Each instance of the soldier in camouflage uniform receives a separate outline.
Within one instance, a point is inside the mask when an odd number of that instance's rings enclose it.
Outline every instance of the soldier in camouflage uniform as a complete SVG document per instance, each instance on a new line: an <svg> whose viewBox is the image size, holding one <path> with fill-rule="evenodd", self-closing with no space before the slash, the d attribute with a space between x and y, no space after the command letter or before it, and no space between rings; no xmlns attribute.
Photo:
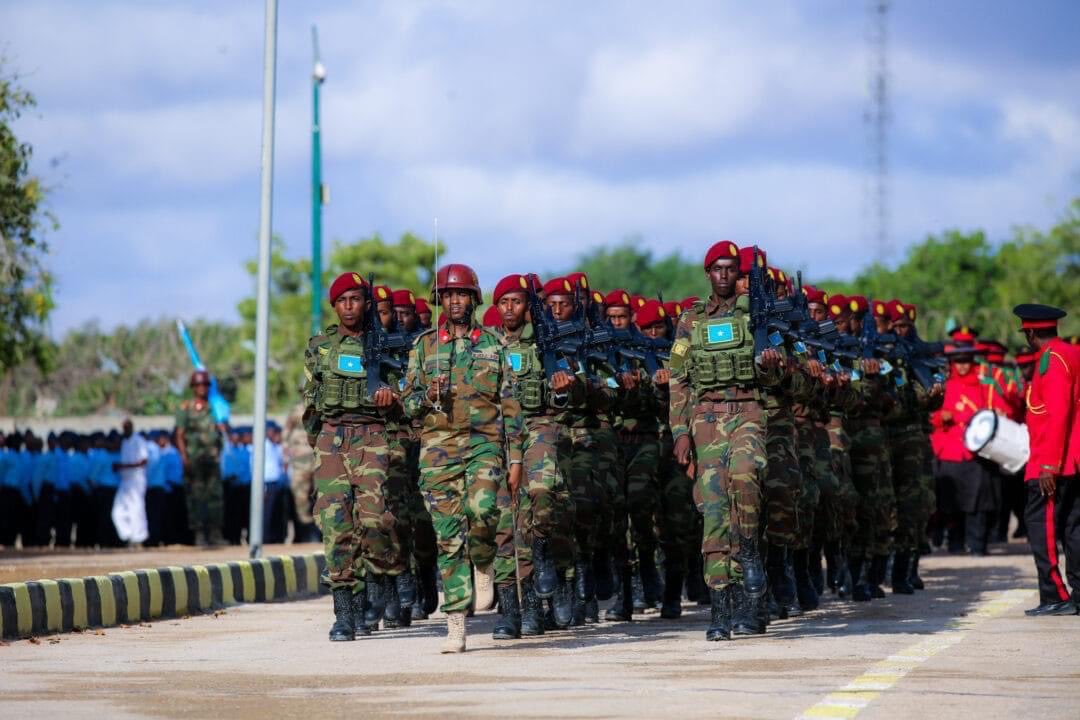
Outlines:
<svg viewBox="0 0 1080 720"><path fill-rule="evenodd" d="M496 561L496 581L503 618L494 629L495 639L510 639L522 635L541 635L544 630L541 599L551 598L560 587L552 543L558 531L558 515L571 510L564 503L570 496L559 455L567 451L568 437L558 421L558 414L572 404L581 404L584 394L582 384L568 369L554 371L549 382L542 359L537 351L533 325L526 322L530 288L527 276L514 274L499 280L493 295L502 324L496 331L505 346L509 370L513 377L514 395L521 407L523 436L523 481L521 487L509 488L510 518L501 514L499 556ZM518 607L517 589L513 581L515 572L521 588L521 603L524 611L518 628L512 620ZM548 359L560 363L561 357Z"/></svg>
<svg viewBox="0 0 1080 720"><path fill-rule="evenodd" d="M365 367L363 336L372 329L367 326L369 292L366 282L356 273L344 273L331 284L329 296L339 322L309 340L305 355L304 424L316 457L315 482L316 487L315 518L323 537L327 566L326 579L334 598L335 622L330 631L331 641L347 641L371 632L365 621L366 583L385 586L406 569L397 539L387 484L389 453L386 426L387 416L401 406L397 392L376 375L378 369Z"/></svg>
<svg viewBox="0 0 1080 720"><path fill-rule="evenodd" d="M655 516L660 506L660 490L657 478L659 459L659 396L653 378L647 376L644 369L637 362L629 370L634 376L633 385L620 387L617 398L618 411L616 428L622 462L621 473L625 478L624 497L615 502L618 509L613 515L612 542L625 544L628 531L635 551L645 607L655 607L661 598L661 583L656 563L657 538L655 528ZM625 290L618 289L608 293L604 300L607 319L615 330L628 330L631 324L631 298Z"/></svg>
<svg viewBox="0 0 1080 720"><path fill-rule="evenodd" d="M499 489L508 483L506 466L509 462L512 488L521 481L522 461L520 406L513 396L513 380L508 368L506 354L498 338L475 322L474 309L482 300L476 273L466 265L452 264L438 269L431 299L440 303L448 323L418 337L410 354L404 394L405 408L410 416L424 420L420 436L420 486L436 532L444 596L442 609L448 616L448 636L440 651L454 653L466 650L465 614L474 597L473 566L493 584Z"/></svg>
<svg viewBox="0 0 1080 720"><path fill-rule="evenodd" d="M321 538L315 525L313 512L315 455L308 441L307 433L303 423L304 404L300 403L291 410L286 420L283 441L291 490L293 495L296 521L294 531L294 542L320 542Z"/></svg>
<svg viewBox="0 0 1080 720"><path fill-rule="evenodd" d="M911 582L912 566L929 521L930 509L924 470L926 463L927 439L925 428L927 414L941 406L943 391L941 384L935 384L928 390L915 380L905 368L897 368L903 383L896 388L897 402L885 421L892 462L892 479L896 501L897 523L891 584L894 593L912 594L915 589ZM892 332L902 337L909 336L914 326L905 306L894 300L889 306Z"/></svg>
<svg viewBox="0 0 1080 720"><path fill-rule="evenodd" d="M674 462L672 438L669 419L670 391L670 370L666 362L653 378L657 403L659 450L659 463L657 471L657 480L659 488L659 505L657 516L659 543L664 556L664 585L661 618L674 619L681 616L682 591L688 570L686 549L693 529L695 512L693 505L692 490L693 480ZM679 303L661 303L656 300L649 300L635 313L635 322L645 336L655 339L673 339L674 323L682 314Z"/></svg>
<svg viewBox="0 0 1080 720"><path fill-rule="evenodd" d="M704 267L713 290L708 302L697 302L680 317L672 350L670 414L676 462L690 464L693 446L696 480L695 499L704 519L703 555L705 580L711 591L712 619L706 640L727 640L732 633L747 634L761 631L758 620L758 602L767 587L758 547L762 483L767 463L765 436L765 411L761 402L761 388L778 385L782 373L780 354L773 348L762 349L756 358L748 314L748 298L736 295L736 282L740 275L737 246L727 240L715 244L706 254Z"/></svg>
<svg viewBox="0 0 1080 720"><path fill-rule="evenodd" d="M214 419L209 401L210 376L205 370L196 370L189 381L195 398L183 401L176 416L176 444L183 462L189 526L195 537L195 545L222 545L226 542L222 534L224 522L224 489L221 476L219 459L223 443L223 428Z"/></svg>
<svg viewBox="0 0 1080 720"><path fill-rule="evenodd" d="M885 597L880 584L884 579L886 558L891 548L891 536L895 526L895 499L892 485L890 456L881 419L888 411L892 402L887 383L892 382L881 373L882 365L876 358L864 358L860 364L861 377L851 384L858 400L845 417L844 429L851 440L851 460L853 481L859 496L857 511L857 534L853 537L848 560L853 581L852 600L863 601ZM849 323L850 334L859 336L864 322L876 322L863 311L852 313Z"/></svg>

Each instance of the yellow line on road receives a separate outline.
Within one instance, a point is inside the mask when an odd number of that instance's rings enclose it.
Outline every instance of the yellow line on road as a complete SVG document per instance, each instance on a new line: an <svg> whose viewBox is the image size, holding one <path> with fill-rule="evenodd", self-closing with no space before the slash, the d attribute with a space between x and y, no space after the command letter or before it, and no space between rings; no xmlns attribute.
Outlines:
<svg viewBox="0 0 1080 720"><path fill-rule="evenodd" d="M1034 591L1015 589L993 594L991 598L980 603L970 612L949 622L944 630L886 657L870 666L866 671L843 687L827 695L818 702L797 716L797 720L822 719L846 720L856 717L858 713L925 661L962 641L972 629L984 620L1003 614L1032 595Z"/></svg>

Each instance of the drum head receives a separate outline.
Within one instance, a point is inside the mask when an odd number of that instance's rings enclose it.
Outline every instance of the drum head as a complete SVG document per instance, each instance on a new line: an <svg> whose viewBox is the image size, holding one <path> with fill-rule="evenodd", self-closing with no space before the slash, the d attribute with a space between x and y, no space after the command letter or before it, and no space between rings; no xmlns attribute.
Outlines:
<svg viewBox="0 0 1080 720"><path fill-rule="evenodd" d="M982 410L974 415L967 426L964 438L966 447L970 452L977 453L988 443L993 439L997 429L997 416L992 410Z"/></svg>

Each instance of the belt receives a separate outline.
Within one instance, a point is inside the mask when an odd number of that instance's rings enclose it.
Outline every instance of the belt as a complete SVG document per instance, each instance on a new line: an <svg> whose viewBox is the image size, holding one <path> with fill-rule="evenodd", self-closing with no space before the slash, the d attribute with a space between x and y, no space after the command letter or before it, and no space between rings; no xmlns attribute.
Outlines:
<svg viewBox="0 0 1080 720"><path fill-rule="evenodd" d="M732 413L740 413L746 408L748 403L758 403L754 398L746 398L746 399L722 401L723 402L698 402L695 406L695 412Z"/></svg>

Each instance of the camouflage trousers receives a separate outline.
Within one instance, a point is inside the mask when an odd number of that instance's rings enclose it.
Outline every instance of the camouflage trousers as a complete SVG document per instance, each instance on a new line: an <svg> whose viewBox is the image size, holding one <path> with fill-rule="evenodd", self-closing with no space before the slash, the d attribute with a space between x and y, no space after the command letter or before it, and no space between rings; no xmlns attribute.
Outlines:
<svg viewBox="0 0 1080 720"><path fill-rule="evenodd" d="M814 436L813 420L808 417L796 416L795 421L799 465L803 480L798 506L799 524L799 531L796 541L791 548L800 550L809 548L815 532L815 523L821 496L821 480Z"/></svg>
<svg viewBox="0 0 1080 720"><path fill-rule="evenodd" d="M924 456L925 436L920 425L889 426L888 435L892 465L892 480L896 506L896 519L895 546L898 551L911 552L918 549L929 521L929 498L924 476Z"/></svg>
<svg viewBox="0 0 1080 720"><path fill-rule="evenodd" d="M472 566L483 568L493 565L497 552L496 536L500 512L498 497L499 489L506 486L506 473L501 455L494 451L477 454L458 463L420 468L420 488L434 528L438 550L438 564L444 591L443 612L459 612L467 609L473 600Z"/></svg>
<svg viewBox="0 0 1080 720"><path fill-rule="evenodd" d="M858 527L852 542L852 557L886 555L891 551L891 537L896 525L896 511L889 451L884 430L878 420L864 421L856 422L851 435L851 458L854 485L859 495L857 514Z"/></svg>
<svg viewBox="0 0 1080 720"><path fill-rule="evenodd" d="M189 529L194 532L222 531L224 523L224 487L220 473L219 459L211 455L189 457L189 464L185 470L186 495Z"/></svg>
<svg viewBox="0 0 1080 720"><path fill-rule="evenodd" d="M842 539L844 522L841 506L841 481L834 470L830 436L828 426L825 422L815 419L812 427L815 463L815 473L819 495L819 501L814 523L814 531L811 541L819 544Z"/></svg>
<svg viewBox="0 0 1080 720"><path fill-rule="evenodd" d="M638 552L647 555L655 554L657 545L656 524L656 515L660 505L660 490L657 478L659 462L659 444L658 431L654 430L650 432L620 433L620 452L626 484L625 512L615 517L613 524L613 541L626 536L629 529L629 536Z"/></svg>
<svg viewBox="0 0 1080 720"><path fill-rule="evenodd" d="M532 575L532 543L535 538L548 538L555 556L565 556L567 551L565 539L557 550L559 530L568 526L557 522L559 515L567 511L566 502L570 499L559 456L566 448L566 435L555 421L548 417L531 417L525 419L526 433L524 440L522 480L516 498L512 498L508 486L505 491L500 488L498 503L500 512L497 533L498 546L495 569L497 583L512 582L516 571L517 578L524 580ZM571 551L570 564L574 560Z"/></svg>
<svg viewBox="0 0 1080 720"><path fill-rule="evenodd" d="M572 428L569 432L570 437L569 454L566 461L569 472L569 486L574 510L573 529L575 557L590 558L598 542L605 540L611 524L610 506L606 501L606 492L601 480L601 467L604 451L596 436L597 430L592 428Z"/></svg>
<svg viewBox="0 0 1080 720"><path fill-rule="evenodd" d="M658 478L660 486L658 526L660 546L664 554L665 568L684 575L687 571L688 548L692 547L695 554L700 543L696 542L695 533L697 517L693 499L693 480L674 462L671 435L667 434L661 438Z"/></svg>
<svg viewBox="0 0 1080 720"><path fill-rule="evenodd" d="M418 486L418 459L419 443L411 433L403 431L392 434L389 443L390 456L388 474L389 496L391 500L391 511L395 519L403 560L413 570L435 560L436 552L431 521Z"/></svg>
<svg viewBox="0 0 1080 720"><path fill-rule="evenodd" d="M843 539L850 541L857 529L857 512L859 497L853 482L850 452L851 441L843 425L842 417L834 414L826 427L829 439L832 471L837 480L838 490L834 503Z"/></svg>
<svg viewBox="0 0 1080 720"><path fill-rule="evenodd" d="M625 462L621 445L617 434L610 423L603 421L598 429L592 431L596 445L596 482L601 494L598 515L599 521L597 546L602 548L610 554L617 568L627 568L630 564L628 532L625 519L616 529L616 518L625 518L627 510Z"/></svg>
<svg viewBox="0 0 1080 720"><path fill-rule="evenodd" d="M313 508L314 494L314 468L290 466L289 471L290 488L293 495L296 517L299 523L309 525L314 522Z"/></svg>
<svg viewBox="0 0 1080 720"><path fill-rule="evenodd" d="M767 467L765 411L757 401L748 400L739 402L702 402L695 406L690 428L696 453L696 478L694 494L697 507L703 518L702 550L705 582L711 588L721 588L741 581L742 570L734 556L738 553L741 537L759 537L759 516L762 500L762 483Z"/></svg>
<svg viewBox="0 0 1080 720"><path fill-rule="evenodd" d="M404 567L387 480L389 449L385 428L382 424L360 425L336 425L324 424L317 437L315 449L316 461L315 477L316 495L314 510L315 521L322 534L330 588L351 587L358 588L364 573L399 575Z"/></svg>
<svg viewBox="0 0 1080 720"><path fill-rule="evenodd" d="M794 421L787 407L769 411L766 430L766 443L768 464L764 487L765 538L770 544L780 546L794 546L799 536L800 520L798 505L801 497L803 480L797 448Z"/></svg>

